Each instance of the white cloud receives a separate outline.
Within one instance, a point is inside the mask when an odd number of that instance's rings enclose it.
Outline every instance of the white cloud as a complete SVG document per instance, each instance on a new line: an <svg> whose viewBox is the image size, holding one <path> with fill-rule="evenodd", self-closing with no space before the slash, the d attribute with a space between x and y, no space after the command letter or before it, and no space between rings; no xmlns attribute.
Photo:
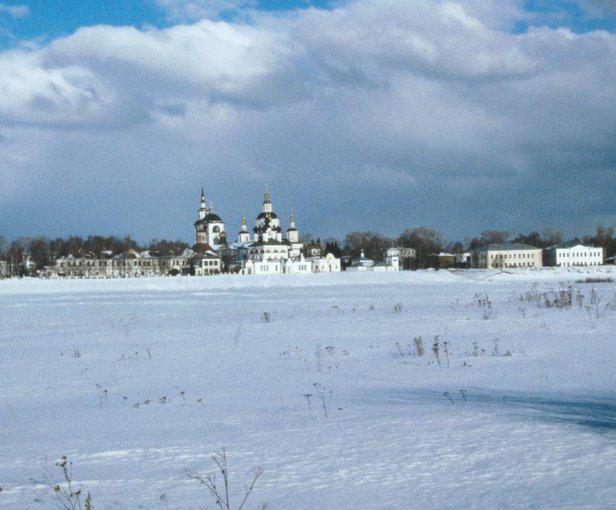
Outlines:
<svg viewBox="0 0 616 510"><path fill-rule="evenodd" d="M231 98L258 95L263 82L288 69L286 62L292 42L287 40L287 35L253 27L205 20L192 25L181 25L164 30L152 29L144 32L133 28L114 28L103 26L82 29L71 36L54 42L45 51L45 58L50 65L63 64L83 65L116 82L119 88L133 85L130 77L151 80L156 87L151 92L166 94L175 89L181 93L206 94Z"/></svg>
<svg viewBox="0 0 616 510"><path fill-rule="evenodd" d="M603 208L616 213L616 203L606 195L614 170L616 121L616 36L606 32L574 33L567 29L535 28L518 35L508 30L524 14L519 1L453 1L357 0L330 10L309 9L285 15L253 14L251 20L230 22L206 20L165 29L93 26L32 50L0 52L0 130L10 141L0 143L0 154L14 176L23 175L22 194L32 194L32 185L63 176L62 201L80 203L108 186L117 197L117 222L134 213L134 218L149 217L171 189L186 190L205 179L228 210L238 211L255 185L267 180L271 186L287 189L297 208L317 210L312 221L333 230L335 203L344 200L350 212L361 209L363 217L335 215L342 229L362 227L353 221L382 221L397 225L410 217L447 228L465 219L429 204L444 203L453 208L467 208L469 199L493 204L505 222L513 216L506 211L524 202L525 218L547 218L542 199L527 204L519 197L558 185L567 190L572 204L584 202L588 182L598 182ZM393 197L380 204L364 201L376 183ZM35 137L40 147L25 160L16 160ZM130 198L137 187L142 190L138 202ZM167 229L177 219L169 212ZM147 222L146 229L164 228Z"/></svg>
<svg viewBox="0 0 616 510"><path fill-rule="evenodd" d="M8 51L1 54L0 61L0 119L4 124L27 123L42 126L50 122L81 124L82 120L90 118L93 114L104 114L106 99L100 79L86 67L69 65L45 67L41 53L18 51Z"/></svg>

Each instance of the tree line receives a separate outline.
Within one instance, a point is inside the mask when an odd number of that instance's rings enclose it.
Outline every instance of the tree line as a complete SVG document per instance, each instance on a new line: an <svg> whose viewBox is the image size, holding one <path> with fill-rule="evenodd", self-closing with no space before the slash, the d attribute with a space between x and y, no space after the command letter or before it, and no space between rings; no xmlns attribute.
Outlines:
<svg viewBox="0 0 616 510"><path fill-rule="evenodd" d="M408 228L395 238L371 231L357 231L349 233L342 241L334 238L322 240L307 234L302 235L301 243L320 245L324 253L332 253L338 257L358 258L362 251L366 257L381 261L389 247L413 248L416 252L412 268L422 268L429 267L431 254L442 252L461 253L475 250L488 245L506 242L522 243L542 248L562 244L565 240L562 233L554 229L548 229L543 232L533 231L527 234L520 233L515 236L509 232L500 230L486 230L476 237L455 241L448 240L436 230L426 227ZM129 236L99 236L93 235L87 237L73 236L51 239L43 236L35 237L22 237L10 242L0 236L0 259L19 265L28 255L38 268L50 265L55 258L71 255L78 257L90 254L100 258L104 253L117 254L133 249L140 251L147 250L163 255L178 255L191 246L187 243L180 240L153 239L149 243L141 244ZM603 248L606 258L616 255L616 233L614 227L599 226L594 234L566 240L566 242L578 242Z"/></svg>

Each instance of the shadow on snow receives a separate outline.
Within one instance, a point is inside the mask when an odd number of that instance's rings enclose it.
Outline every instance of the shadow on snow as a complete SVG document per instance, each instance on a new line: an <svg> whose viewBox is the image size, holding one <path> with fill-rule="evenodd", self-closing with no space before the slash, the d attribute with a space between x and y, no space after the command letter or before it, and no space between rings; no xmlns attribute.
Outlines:
<svg viewBox="0 0 616 510"><path fill-rule="evenodd" d="M471 388L463 391L443 391L390 388L380 390L374 400L385 401L395 404L427 405L431 404L446 405L452 407L457 406L461 409L468 410L470 406L476 406L477 410L488 412L509 413L513 416L525 419L537 419L582 426L598 431L616 431L616 398L612 395L596 393L592 395L570 395L524 392L499 391ZM373 399L368 398L368 403Z"/></svg>

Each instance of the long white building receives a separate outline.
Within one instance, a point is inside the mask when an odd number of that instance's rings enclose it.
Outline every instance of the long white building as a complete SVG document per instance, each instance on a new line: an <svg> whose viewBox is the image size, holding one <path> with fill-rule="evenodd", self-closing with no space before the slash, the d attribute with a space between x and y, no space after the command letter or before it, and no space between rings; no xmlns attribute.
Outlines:
<svg viewBox="0 0 616 510"><path fill-rule="evenodd" d="M472 256L472 266L478 268L495 268L499 269L510 268L539 268L543 266L542 249L528 245L516 243L502 243L487 246L479 249L474 252Z"/></svg>
<svg viewBox="0 0 616 510"><path fill-rule="evenodd" d="M564 267L583 266L596 266L604 264L604 253L602 247L597 247L587 246L580 243L569 245L551 247L544 250L544 263L548 266Z"/></svg>

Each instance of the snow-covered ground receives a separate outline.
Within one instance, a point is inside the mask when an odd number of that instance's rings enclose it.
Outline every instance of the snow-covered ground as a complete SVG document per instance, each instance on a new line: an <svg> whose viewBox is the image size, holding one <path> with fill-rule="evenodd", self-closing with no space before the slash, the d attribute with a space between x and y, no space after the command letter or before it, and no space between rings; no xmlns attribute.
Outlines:
<svg viewBox="0 0 616 510"><path fill-rule="evenodd" d="M264 469L246 508L311 509L608 508L616 497L616 283L579 283L587 278L616 278L613 268L584 270L450 271L251 277L157 278L128 280L74 281L13 280L0 283L0 509L53 508L53 494L46 484L46 469L58 474L53 462L64 454L72 461L76 482L92 494L95 509L215 508L205 488L182 474L186 468L206 474L212 469L211 455L222 446L229 452L231 491L236 502L257 465ZM426 354L419 356L413 340L420 336ZM431 351L437 334L439 360ZM571 306L565 304L571 285Z"/></svg>

